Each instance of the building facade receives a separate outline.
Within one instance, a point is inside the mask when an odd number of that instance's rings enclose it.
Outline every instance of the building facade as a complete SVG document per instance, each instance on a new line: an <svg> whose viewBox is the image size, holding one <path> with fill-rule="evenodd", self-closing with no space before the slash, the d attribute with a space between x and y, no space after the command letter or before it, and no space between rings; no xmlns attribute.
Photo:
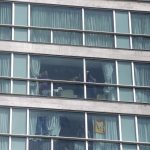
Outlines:
<svg viewBox="0 0 150 150"><path fill-rule="evenodd" d="M75 0L44 0L9 0L0 2L0 150L150 150L150 4L148 1L102 0Z"/></svg>

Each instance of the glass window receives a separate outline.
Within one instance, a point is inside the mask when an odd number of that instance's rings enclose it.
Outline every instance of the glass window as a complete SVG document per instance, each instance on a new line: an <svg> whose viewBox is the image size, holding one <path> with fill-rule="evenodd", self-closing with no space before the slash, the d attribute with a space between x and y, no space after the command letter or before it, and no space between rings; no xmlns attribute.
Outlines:
<svg viewBox="0 0 150 150"><path fill-rule="evenodd" d="M16 3L15 6L15 25L27 25L28 23L28 6L26 4Z"/></svg>
<svg viewBox="0 0 150 150"><path fill-rule="evenodd" d="M91 150L117 150L121 149L119 148L119 144L113 143L108 143L104 142L106 143L102 142L89 142L88 145L88 149Z"/></svg>
<svg viewBox="0 0 150 150"><path fill-rule="evenodd" d="M150 145L141 145L139 146L140 150L149 150L150 149Z"/></svg>
<svg viewBox="0 0 150 150"><path fill-rule="evenodd" d="M27 76L27 55L25 55L15 54L14 57L14 65L13 69L14 67L13 76L15 77L19 77L26 78Z"/></svg>
<svg viewBox="0 0 150 150"><path fill-rule="evenodd" d="M26 123L27 125L26 120L26 110L22 109L13 109L12 114L12 133L15 134L26 134Z"/></svg>
<svg viewBox="0 0 150 150"><path fill-rule="evenodd" d="M74 98L84 98L84 92L83 85L73 84L69 84L58 83L54 84L54 86L53 93L54 97L59 97Z"/></svg>
<svg viewBox="0 0 150 150"><path fill-rule="evenodd" d="M11 150L25 150L25 149L26 145L25 147L26 143L25 138L12 138L11 145Z"/></svg>
<svg viewBox="0 0 150 150"><path fill-rule="evenodd" d="M26 94L27 88L26 81L14 81L13 84L13 94Z"/></svg>
<svg viewBox="0 0 150 150"><path fill-rule="evenodd" d="M94 9L96 10L92 9L94 10L90 9L92 10L88 9L90 10L85 9L85 28L86 30L101 31L113 32L113 15L112 11L104 10L98 10Z"/></svg>
<svg viewBox="0 0 150 150"><path fill-rule="evenodd" d="M35 138L29 138L29 150L51 150L51 141L49 139Z"/></svg>
<svg viewBox="0 0 150 150"><path fill-rule="evenodd" d="M139 13L135 12L134 14L132 11L131 16L132 31L133 34L150 34L150 27L149 29L150 23L150 14L148 13Z"/></svg>
<svg viewBox="0 0 150 150"><path fill-rule="evenodd" d="M30 118L29 122L30 132L31 135L46 135L55 136L74 137L85 137L84 118L84 114L82 113L63 112L37 111L31 110L33 111L30 111Z"/></svg>
<svg viewBox="0 0 150 150"><path fill-rule="evenodd" d="M5 54L1 53L0 56L0 76L10 76L11 70L11 65L10 67L11 59L10 54Z"/></svg>
<svg viewBox="0 0 150 150"><path fill-rule="evenodd" d="M0 27L0 40L11 40L11 28L9 27Z"/></svg>
<svg viewBox="0 0 150 150"><path fill-rule="evenodd" d="M137 150L137 146L135 145L129 145L125 144L127 145L124 144L123 146L123 150Z"/></svg>
<svg viewBox="0 0 150 150"><path fill-rule="evenodd" d="M0 3L0 24L11 24L12 22L12 7L11 3Z"/></svg>
<svg viewBox="0 0 150 150"><path fill-rule="evenodd" d="M76 32L72 32L58 31L54 31L53 34L53 42L57 44L62 44L77 45L82 45L82 33Z"/></svg>
<svg viewBox="0 0 150 150"><path fill-rule="evenodd" d="M144 37L132 37L133 47L133 49L137 50L135 49L146 50L150 50L150 38Z"/></svg>
<svg viewBox="0 0 150 150"><path fill-rule="evenodd" d="M86 60L86 79L87 77L86 81L89 82L105 83L115 84L116 82L116 75L115 62L113 61L109 61L93 60Z"/></svg>
<svg viewBox="0 0 150 150"><path fill-rule="evenodd" d="M122 135L122 139L126 141L135 141L136 139L135 123L134 117L126 116L121 116L121 121Z"/></svg>
<svg viewBox="0 0 150 150"><path fill-rule="evenodd" d="M150 117L142 117L144 118L141 117L139 118L138 119L138 125L139 139L140 142L150 142L150 135L149 137L150 133Z"/></svg>
<svg viewBox="0 0 150 150"><path fill-rule="evenodd" d="M129 25L128 12L118 11L116 11L116 32L125 33L129 33Z"/></svg>
<svg viewBox="0 0 150 150"><path fill-rule="evenodd" d="M120 101L131 102L133 102L133 90L128 88L119 88L120 97Z"/></svg>
<svg viewBox="0 0 150 150"><path fill-rule="evenodd" d="M81 29L82 27L82 13L81 9L77 8L62 7L54 6L53 7L46 5L31 5L31 24L32 26L49 27L59 28L76 29Z"/></svg>
<svg viewBox="0 0 150 150"><path fill-rule="evenodd" d="M46 79L63 80L79 81L83 81L83 63L82 59L67 58L59 57L47 57L41 56L43 57L37 56L31 56L30 67L30 76L33 78Z"/></svg>
<svg viewBox="0 0 150 150"><path fill-rule="evenodd" d="M30 95L34 95L45 96L49 96L47 97L51 96L51 83L48 81L44 81L40 82L36 81L37 82L30 82Z"/></svg>
<svg viewBox="0 0 150 150"><path fill-rule="evenodd" d="M118 120L117 116L111 116L100 114L89 114L88 117L88 137L91 138L102 139L117 140L118 138Z"/></svg>
<svg viewBox="0 0 150 150"><path fill-rule="evenodd" d="M115 87L107 86L101 86L87 85L86 90L87 88L87 97L88 99L103 100L108 100L113 101L117 100L117 94L116 89Z"/></svg>
<svg viewBox="0 0 150 150"><path fill-rule="evenodd" d="M125 36L117 36L117 48L122 48L129 49L130 47L129 37Z"/></svg>
<svg viewBox="0 0 150 150"><path fill-rule="evenodd" d="M119 80L119 84L132 85L132 74L131 63L129 62L118 62L118 68Z"/></svg>
<svg viewBox="0 0 150 150"><path fill-rule="evenodd" d="M142 89L138 88L140 89L136 88L135 92L136 90L136 100L137 102L146 103L150 103L150 89Z"/></svg>
<svg viewBox="0 0 150 150"><path fill-rule="evenodd" d="M27 41L28 39L28 30L26 29L19 28L15 28L14 35L14 40L19 41Z"/></svg>
<svg viewBox="0 0 150 150"><path fill-rule="evenodd" d="M8 80L0 79L0 93L10 93L10 80Z"/></svg>
<svg viewBox="0 0 150 150"><path fill-rule="evenodd" d="M87 46L100 47L104 47L113 48L114 46L114 39L113 35L105 34L101 34L89 33L85 33L85 45Z"/></svg>
<svg viewBox="0 0 150 150"><path fill-rule="evenodd" d="M4 108L0 108L0 133L8 133L9 131L9 109Z"/></svg>
<svg viewBox="0 0 150 150"><path fill-rule="evenodd" d="M8 137L0 136L0 149L3 150L8 150L9 148L9 138Z"/></svg>
<svg viewBox="0 0 150 150"><path fill-rule="evenodd" d="M86 148L85 147L85 143L83 142L78 141L74 141L68 140L69 141L65 140L54 140L54 150L61 150L59 149L64 150L85 150Z"/></svg>
<svg viewBox="0 0 150 150"><path fill-rule="evenodd" d="M51 41L51 31L49 30L43 30L35 29L31 29L31 42L46 43L50 43Z"/></svg>
<svg viewBox="0 0 150 150"><path fill-rule="evenodd" d="M139 86L150 86L150 77L149 79L150 75L150 64L146 63L140 63L142 64L138 63L135 63L135 84Z"/></svg>

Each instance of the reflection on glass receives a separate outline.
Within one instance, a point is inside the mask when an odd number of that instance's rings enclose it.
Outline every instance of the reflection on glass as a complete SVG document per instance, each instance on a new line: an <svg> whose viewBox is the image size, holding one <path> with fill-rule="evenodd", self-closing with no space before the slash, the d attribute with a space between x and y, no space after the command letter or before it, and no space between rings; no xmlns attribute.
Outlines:
<svg viewBox="0 0 150 150"><path fill-rule="evenodd" d="M13 109L12 114L12 133L15 134L26 134L26 123L27 125L26 120L26 110L22 109Z"/></svg>
<svg viewBox="0 0 150 150"><path fill-rule="evenodd" d="M54 84L53 95L55 97L59 97L74 98L83 98L84 96L84 92L83 85L74 84L70 84L56 83L58 84Z"/></svg>
<svg viewBox="0 0 150 150"><path fill-rule="evenodd" d="M129 102L133 102L133 89L127 88L119 88L120 100L121 101Z"/></svg>
<svg viewBox="0 0 150 150"><path fill-rule="evenodd" d="M64 150L85 150L85 143L83 142L75 141L67 140L69 141L65 140L54 140L54 150L61 150L59 149Z"/></svg>
<svg viewBox="0 0 150 150"><path fill-rule="evenodd" d="M117 116L113 116L98 114L89 114L88 117L88 137L92 138L101 139L117 140L119 136L117 135L119 134L118 131L118 120Z"/></svg>
<svg viewBox="0 0 150 150"><path fill-rule="evenodd" d="M15 28L14 33L14 40L19 41L27 41L28 39L28 30L27 29L19 28Z"/></svg>
<svg viewBox="0 0 150 150"><path fill-rule="evenodd" d="M59 57L49 57L31 56L30 67L30 76L33 78L46 79L63 80L79 81L83 81L83 64L82 59L67 58ZM44 76L43 74L44 72Z"/></svg>
<svg viewBox="0 0 150 150"><path fill-rule="evenodd" d="M137 150L137 146L135 145L128 145L130 144L126 145L128 144L124 145L126 144L122 145L123 149L124 150ZM140 150L141 150L141 149L140 148Z"/></svg>
<svg viewBox="0 0 150 150"><path fill-rule="evenodd" d="M83 137L85 136L84 121L84 114L82 113L63 112L59 112L39 111L30 111L30 117L29 121L30 133L32 135L47 135L56 136L75 137Z"/></svg>
<svg viewBox="0 0 150 150"><path fill-rule="evenodd" d="M140 145L139 148L140 146L140 150L150 150L150 145Z"/></svg>
<svg viewBox="0 0 150 150"><path fill-rule="evenodd" d="M104 100L109 100L113 101L117 100L117 95L116 88L114 87L108 86L110 87L102 86L89 85L88 84L86 88L87 90L87 98L89 99Z"/></svg>
<svg viewBox="0 0 150 150"><path fill-rule="evenodd" d="M0 133L8 133L9 131L9 109L4 108L0 108Z"/></svg>
<svg viewBox="0 0 150 150"><path fill-rule="evenodd" d="M92 60L86 60L86 74L87 82L108 83L112 84L116 83L116 78L115 63L114 61L108 61Z"/></svg>
<svg viewBox="0 0 150 150"><path fill-rule="evenodd" d="M49 139L35 138L29 138L29 150L51 150L51 141Z"/></svg>
<svg viewBox="0 0 150 150"><path fill-rule="evenodd" d="M7 27L0 27L0 39L3 40L11 40L11 28Z"/></svg>
<svg viewBox="0 0 150 150"><path fill-rule="evenodd" d="M136 100L137 102L146 103L150 103L150 89L137 89L135 90L136 92Z"/></svg>
<svg viewBox="0 0 150 150"><path fill-rule="evenodd" d="M91 150L117 150L121 149L119 148L119 144L113 143L108 143L104 142L106 143L102 142L89 142L88 145L88 149Z"/></svg>
<svg viewBox="0 0 150 150"><path fill-rule="evenodd" d="M0 93L10 93L10 80L6 80L0 79Z"/></svg>
<svg viewBox="0 0 150 150"><path fill-rule="evenodd" d="M11 145L11 150L25 150L26 148L26 139L24 138L12 138Z"/></svg>
<svg viewBox="0 0 150 150"><path fill-rule="evenodd" d="M121 120L122 134L122 139L125 141L135 141L136 139L135 123L134 117L125 116L121 116Z"/></svg>
<svg viewBox="0 0 150 150"><path fill-rule="evenodd" d="M0 149L3 150L8 150L9 148L9 138L8 137L4 137L0 136Z"/></svg>
<svg viewBox="0 0 150 150"><path fill-rule="evenodd" d="M124 48L129 49L130 47L129 37L127 36L117 36L117 48Z"/></svg>

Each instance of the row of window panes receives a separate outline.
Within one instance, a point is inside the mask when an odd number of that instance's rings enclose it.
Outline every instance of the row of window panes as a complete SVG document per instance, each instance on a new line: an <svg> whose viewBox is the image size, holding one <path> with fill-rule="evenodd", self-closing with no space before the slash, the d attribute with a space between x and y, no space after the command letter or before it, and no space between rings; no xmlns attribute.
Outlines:
<svg viewBox="0 0 150 150"><path fill-rule="evenodd" d="M145 102L149 103L150 83L150 78L149 80L150 72L150 63L144 63L134 62L134 68L131 62L123 61L106 60L94 59L86 59L84 62L84 59L77 58L46 56L42 56L19 54L8 54L0 53L0 92L5 93L21 94L25 94L47 96L65 97L72 98L84 98L101 100L115 100L119 99L122 101L127 101L132 102L136 100L138 102ZM86 90L87 95L84 95L84 81L88 82L88 85L86 82ZM117 99L117 89L116 85L120 84L119 85L119 91L120 95ZM10 81L10 77L17 78ZM13 60L13 64L11 69L11 60ZM133 90L133 85L138 86ZM116 75L116 69L118 73L118 78ZM135 99L134 93L133 95L135 89L136 97ZM87 68L84 73L83 68ZM59 83L62 79L64 83ZM30 78L30 81L25 81ZM65 83L65 82L72 82L70 83Z"/></svg>
<svg viewBox="0 0 150 150"><path fill-rule="evenodd" d="M84 9L84 16L82 19L82 9L78 8L54 6L42 5L31 5L30 15L31 19L28 18L28 5L26 4L16 3L15 5L14 24L18 26L28 26L30 21L31 26L41 27L46 28L71 29L80 30L85 29L85 31L108 32L114 32L123 34L125 35L118 35L114 38L111 34L89 33L85 33L85 43L83 43L83 36L81 32L53 31L52 36L51 35L50 30L31 29L30 41L27 37L28 33L27 34L28 29L22 28L15 28L14 37L11 38L11 27L4 30L4 26L0 31L0 39L5 40L9 40L14 39L12 40L27 41L35 42L52 43L61 44L78 45L82 45L98 47L108 47L141 49L145 49L150 50L150 38L141 36L137 37L133 36L131 41L131 38L125 34L131 34L131 30L133 34L145 34L150 35L150 28L149 30L150 23L150 14L141 12L131 12L131 22L130 19L130 13L126 11L115 11L115 17L113 17L113 11L111 10L88 9ZM11 9L11 4L7 3L0 3L0 9L1 15L0 24L12 24L11 14L12 10ZM82 21L84 19L85 24L83 28ZM113 22L113 18L117 18L114 24ZM116 40L117 45L114 44L114 39ZM9 33L7 35L2 32ZM115 23L115 29L113 28ZM132 30L128 27L132 27Z"/></svg>
<svg viewBox="0 0 150 150"><path fill-rule="evenodd" d="M118 115L112 114L111 115L98 113L97 114L89 113L87 115L87 131L85 131L85 114L82 112L62 112L64 111L59 112L46 110L29 110L29 120L27 120L27 110L25 109L13 108L11 112L8 108L0 108L0 146L3 150L7 150L8 143L8 139L7 134L12 134L12 148L14 145L17 149L13 150L19 150L18 147L22 146L22 148L25 148L25 138L17 137L17 135L27 135L28 132L31 136L35 135L37 136L29 139L29 150L33 150L41 144L43 146L50 146L50 139L41 139L40 136L48 137L51 136L55 137L56 136L61 138L65 137L84 138L81 143L79 139L76 141L70 141L64 140L64 146L68 145L70 143L75 143L81 148L80 150L85 149L84 144L85 133L89 139L98 139L105 140L105 143L99 141L89 142L89 149L94 150L98 150L101 146L106 150L120 150L119 145L112 142L118 141L129 142L131 144L123 144L124 149L127 148L133 148L133 150L137 150L135 142L147 142L144 144L150 144L150 135L149 137L150 132L149 127L150 129L150 117L138 116L138 118L135 116L125 115L121 115L121 118L119 119ZM136 132L136 125L138 128L138 138ZM148 150L150 145L147 145L147 149L139 149L142 150ZM121 132L119 129L119 123L121 126ZM74 148L69 148L69 150L76 149ZM107 139L108 140L113 143L108 143ZM63 142L63 140L60 140L60 143ZM57 145L59 145L59 139ZM135 123L137 119L137 124ZM29 127L27 130L27 125ZM5 134L5 136L1 135ZM55 139L53 142L55 143ZM9 117L12 116L12 118ZM12 122L9 121L12 120Z"/></svg>

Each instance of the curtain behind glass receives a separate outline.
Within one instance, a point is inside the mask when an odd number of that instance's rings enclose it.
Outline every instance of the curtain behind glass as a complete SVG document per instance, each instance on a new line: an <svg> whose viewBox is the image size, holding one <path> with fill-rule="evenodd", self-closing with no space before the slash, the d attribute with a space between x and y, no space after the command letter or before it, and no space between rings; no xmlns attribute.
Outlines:
<svg viewBox="0 0 150 150"><path fill-rule="evenodd" d="M54 31L53 34L54 38L53 36L54 43L60 44L64 44L77 45L82 45L82 33L74 32L70 32L58 31Z"/></svg>
<svg viewBox="0 0 150 150"><path fill-rule="evenodd" d="M31 42L46 43L50 43L51 41L51 31L49 30L43 30L31 29Z"/></svg>
<svg viewBox="0 0 150 150"><path fill-rule="evenodd" d="M3 40L11 40L11 28L7 27L0 27L0 39Z"/></svg>
<svg viewBox="0 0 150 150"><path fill-rule="evenodd" d="M0 150L8 150L8 139L9 141L8 137L4 137L0 136Z"/></svg>
<svg viewBox="0 0 150 150"><path fill-rule="evenodd" d="M54 7L46 6L42 6L34 5L36 6L31 6L31 24L32 26L49 27L60 28L77 29L81 29L82 27L82 18L81 9L74 8L62 7Z"/></svg>
<svg viewBox="0 0 150 150"><path fill-rule="evenodd" d="M146 14L135 13L132 13L131 16L132 29L132 33L137 34L150 34L150 27L149 29L150 25L150 14L146 13L148 14L144 13Z"/></svg>
<svg viewBox="0 0 150 150"><path fill-rule="evenodd" d="M135 84L139 86L150 86L150 64L135 64Z"/></svg>
<svg viewBox="0 0 150 150"><path fill-rule="evenodd" d="M98 34L90 33L86 33L85 36L85 45L87 46L102 47L110 47L110 48L114 47L114 40L112 35L104 34Z"/></svg>
<svg viewBox="0 0 150 150"><path fill-rule="evenodd" d="M9 123L9 110L8 109L0 108L0 133L8 133L9 129L8 131Z"/></svg>
<svg viewBox="0 0 150 150"><path fill-rule="evenodd" d="M150 118L140 118L138 119L138 123L139 137L139 141L142 142L150 142Z"/></svg>
<svg viewBox="0 0 150 150"><path fill-rule="evenodd" d="M150 50L150 38L142 37L133 37L132 42L133 40L133 48L135 49L146 50Z"/></svg>
<svg viewBox="0 0 150 150"><path fill-rule="evenodd" d="M11 24L12 22L11 21L12 15L12 11L11 4L9 3L0 3L0 24Z"/></svg>
<svg viewBox="0 0 150 150"><path fill-rule="evenodd" d="M96 10L85 10L85 29L88 30L99 31L103 31L112 32L113 30L113 16L112 11L108 11Z"/></svg>
<svg viewBox="0 0 150 150"><path fill-rule="evenodd" d="M5 93L10 93L10 82L11 81L7 80L0 79L0 92Z"/></svg>
<svg viewBox="0 0 150 150"><path fill-rule="evenodd" d="M10 55L8 54L1 54L0 57L0 76L10 76Z"/></svg>
<svg viewBox="0 0 150 150"><path fill-rule="evenodd" d="M137 102L146 103L150 103L150 89L136 89L136 100Z"/></svg>

